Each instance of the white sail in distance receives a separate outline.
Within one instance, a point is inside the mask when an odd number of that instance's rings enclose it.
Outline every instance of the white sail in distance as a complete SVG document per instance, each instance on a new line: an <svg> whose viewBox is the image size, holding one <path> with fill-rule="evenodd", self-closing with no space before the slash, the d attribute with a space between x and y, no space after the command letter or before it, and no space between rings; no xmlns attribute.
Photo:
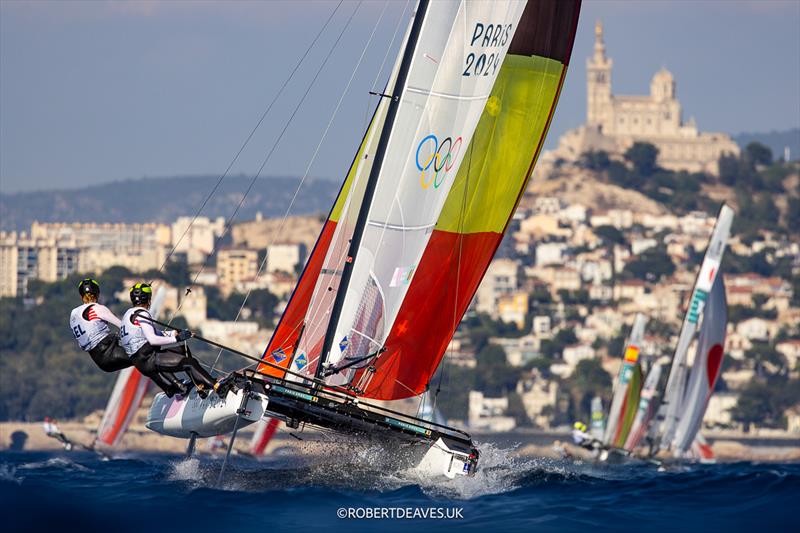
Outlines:
<svg viewBox="0 0 800 533"><path fill-rule="evenodd" d="M718 275L708 299L698 342L697 350L686 390L683 413L677 426L673 446L675 455L681 457L689 451L701 426L708 402L717 380L723 359L727 322L727 305L723 277Z"/></svg>
<svg viewBox="0 0 800 533"><path fill-rule="evenodd" d="M663 417L663 421L659 429L661 449L669 449L673 440L678 419L683 410L683 402L688 370L686 364L688 350L702 320L708 296L718 275L733 220L734 212L729 206L723 205L720 211L693 289L688 309L683 321L663 399L659 418Z"/></svg>

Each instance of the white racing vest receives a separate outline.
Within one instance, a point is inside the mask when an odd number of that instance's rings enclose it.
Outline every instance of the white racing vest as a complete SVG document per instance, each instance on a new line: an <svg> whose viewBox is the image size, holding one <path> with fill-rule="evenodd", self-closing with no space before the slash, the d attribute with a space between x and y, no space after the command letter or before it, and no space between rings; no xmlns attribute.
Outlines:
<svg viewBox="0 0 800 533"><path fill-rule="evenodd" d="M141 317L146 320L151 317L149 311L141 307L133 307L125 312L121 320L122 324L120 330L120 343L129 357L132 355L148 342L137 317Z"/></svg>
<svg viewBox="0 0 800 533"><path fill-rule="evenodd" d="M97 346L103 339L109 335L110 331L107 323L98 317L94 311L93 307L96 303L90 303L79 306L72 310L70 318L70 327L75 338L81 349L88 352Z"/></svg>

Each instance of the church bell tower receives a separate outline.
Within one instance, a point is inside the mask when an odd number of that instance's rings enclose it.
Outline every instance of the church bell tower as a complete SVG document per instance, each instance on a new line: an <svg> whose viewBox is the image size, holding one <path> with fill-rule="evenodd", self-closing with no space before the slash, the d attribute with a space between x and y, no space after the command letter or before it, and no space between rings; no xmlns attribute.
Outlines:
<svg viewBox="0 0 800 533"><path fill-rule="evenodd" d="M593 56L587 60L587 124L605 126L604 130L613 124L606 124L611 118L611 78L612 60L606 56L603 38L603 30L601 22L597 21L595 25L595 40Z"/></svg>

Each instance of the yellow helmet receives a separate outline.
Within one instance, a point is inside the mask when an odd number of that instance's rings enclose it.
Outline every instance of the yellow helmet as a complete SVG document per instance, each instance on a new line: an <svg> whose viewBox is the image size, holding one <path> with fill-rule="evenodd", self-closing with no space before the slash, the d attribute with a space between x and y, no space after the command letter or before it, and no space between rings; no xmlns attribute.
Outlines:
<svg viewBox="0 0 800 533"><path fill-rule="evenodd" d="M574 429L576 429L582 431L586 427L582 422L578 421L574 423Z"/></svg>

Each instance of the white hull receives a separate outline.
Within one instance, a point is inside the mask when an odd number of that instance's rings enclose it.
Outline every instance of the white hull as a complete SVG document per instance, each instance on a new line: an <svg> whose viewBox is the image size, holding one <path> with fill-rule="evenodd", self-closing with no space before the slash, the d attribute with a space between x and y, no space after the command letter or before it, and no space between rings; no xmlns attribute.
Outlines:
<svg viewBox="0 0 800 533"><path fill-rule="evenodd" d="M422 474L427 476L434 475L443 475L448 478L452 479L458 476L468 476L474 473L476 466L475 461L471 459L469 453L453 449L441 438L431 446L415 469Z"/></svg>
<svg viewBox="0 0 800 533"><path fill-rule="evenodd" d="M149 413L146 427L160 434L177 438L208 437L230 433L233 429L237 416L241 416L237 427L242 428L259 420L263 417L272 417L285 418L278 413L268 411L269 399L265 394L240 390L236 393L230 392L224 400L212 393L203 401L194 389L186 398L177 397L169 398L163 393L156 395ZM474 474L477 463L477 456L471 455L473 451L452 440L440 437L435 441L423 441L409 449L413 463L419 461L414 469L424 476L435 476L442 475L451 479L460 476L468 476ZM242 414L237 415L242 403L244 394L249 394Z"/></svg>
<svg viewBox="0 0 800 533"><path fill-rule="evenodd" d="M207 437L229 433L233 431L244 394L249 394L239 421L238 428L244 427L259 420L263 416L268 404L268 398L261 394L243 391L231 392L222 400L213 392L205 399L201 399L194 388L187 397L176 396L169 399L163 392L155 395L148 417L146 427L158 433L176 438Z"/></svg>

